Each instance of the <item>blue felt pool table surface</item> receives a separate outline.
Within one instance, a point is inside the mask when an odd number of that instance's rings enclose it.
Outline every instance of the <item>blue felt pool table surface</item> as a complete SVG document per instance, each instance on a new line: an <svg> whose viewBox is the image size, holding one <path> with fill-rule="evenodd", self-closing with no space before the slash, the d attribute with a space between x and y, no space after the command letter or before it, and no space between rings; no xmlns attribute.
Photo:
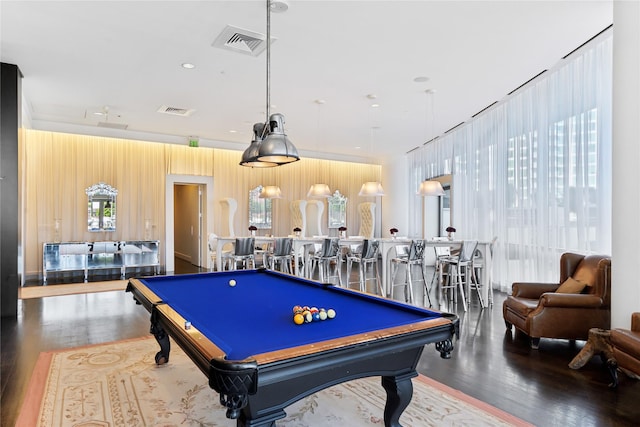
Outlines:
<svg viewBox="0 0 640 427"><path fill-rule="evenodd" d="M225 353L228 360L242 360L256 355L359 334L365 334L442 317L440 312L412 306L379 297L268 270L242 270L237 271L168 276L160 276L138 279L157 296L158 301L168 305ZM293 321L293 308L297 305L336 310L336 318L297 325ZM230 286L229 280L236 280L236 286Z"/></svg>

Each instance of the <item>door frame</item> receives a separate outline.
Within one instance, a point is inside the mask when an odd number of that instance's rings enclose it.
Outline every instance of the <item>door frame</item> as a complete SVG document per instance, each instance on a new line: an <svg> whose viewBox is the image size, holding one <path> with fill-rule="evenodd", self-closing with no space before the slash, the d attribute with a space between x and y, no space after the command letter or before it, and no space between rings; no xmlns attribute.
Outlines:
<svg viewBox="0 0 640 427"><path fill-rule="evenodd" d="M177 184L188 184L204 186L203 194L202 213L200 238L200 259L198 262L200 266L208 266L208 230L213 230L213 204L214 200L213 177L209 176L181 175L172 175L170 174L166 176L165 193L165 273L173 273L175 270L175 265L174 258L175 254L174 227L174 186Z"/></svg>

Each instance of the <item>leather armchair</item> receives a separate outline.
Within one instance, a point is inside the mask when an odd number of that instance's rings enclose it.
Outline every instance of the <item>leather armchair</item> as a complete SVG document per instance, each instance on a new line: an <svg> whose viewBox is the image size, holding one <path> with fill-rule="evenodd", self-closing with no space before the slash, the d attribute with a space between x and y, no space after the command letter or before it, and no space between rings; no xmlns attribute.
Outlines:
<svg viewBox="0 0 640 427"><path fill-rule="evenodd" d="M636 378L640 378L640 312L632 313L631 326L631 330L618 328L611 330L610 340L612 348L613 355L618 367L628 375Z"/></svg>
<svg viewBox="0 0 640 427"><path fill-rule="evenodd" d="M512 284L512 292L503 303L503 315L507 329L511 330L513 326L531 338L531 347L537 349L541 337L576 340L587 340L589 329L594 328L610 329L610 257L599 255L586 256L573 253L564 253L560 260L560 279L558 283L545 283L517 282ZM587 285L581 293L556 293L555 291L570 277Z"/></svg>

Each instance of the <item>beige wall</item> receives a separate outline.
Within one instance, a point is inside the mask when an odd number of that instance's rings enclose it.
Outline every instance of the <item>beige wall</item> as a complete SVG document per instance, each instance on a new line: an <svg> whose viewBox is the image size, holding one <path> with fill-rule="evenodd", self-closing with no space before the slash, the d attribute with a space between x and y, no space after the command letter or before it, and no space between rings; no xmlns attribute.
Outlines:
<svg viewBox="0 0 640 427"><path fill-rule="evenodd" d="M357 196L363 182L381 180L381 166L305 158L298 162L277 168L259 169L244 168L238 165L242 152L201 147L193 148L178 145L28 130L24 130L23 147L24 156L21 172L21 186L25 208L23 214L24 274L28 280L42 272L42 243L56 240L55 221L60 220L59 241L131 240L151 238L161 240L161 260L164 261L166 176L172 175L213 177L214 201L207 214L213 216L213 230L204 230L205 234L224 229L220 199L233 196L239 203L235 221L236 235L248 234L248 191L258 185L279 185L284 198L273 201L274 226L271 235L290 235L289 206L291 201L305 198L310 184L317 182L327 183L333 191L338 190L348 197L347 211L348 231L355 234L359 228L357 203L376 200ZM118 189L117 204L117 231L109 232L87 232L86 188L98 182L104 182ZM326 230L326 216L322 223Z"/></svg>

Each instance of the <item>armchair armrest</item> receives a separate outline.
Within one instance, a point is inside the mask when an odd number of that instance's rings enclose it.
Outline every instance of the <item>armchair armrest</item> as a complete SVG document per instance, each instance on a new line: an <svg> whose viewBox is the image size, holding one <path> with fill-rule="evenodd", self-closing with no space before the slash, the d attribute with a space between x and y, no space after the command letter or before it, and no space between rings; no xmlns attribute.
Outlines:
<svg viewBox="0 0 640 427"><path fill-rule="evenodd" d="M631 330L634 332L640 332L640 312L634 312L636 313L632 313L631 326Z"/></svg>
<svg viewBox="0 0 640 427"><path fill-rule="evenodd" d="M604 302L602 298L599 296L591 294L579 294L557 293L550 292L542 295L539 303L539 307L562 307L585 308L598 308L602 306Z"/></svg>
<svg viewBox="0 0 640 427"><path fill-rule="evenodd" d="M521 282L517 282L512 284L512 295L516 297L532 299L539 299L541 295L547 292L554 292L559 286L559 284L547 283Z"/></svg>

